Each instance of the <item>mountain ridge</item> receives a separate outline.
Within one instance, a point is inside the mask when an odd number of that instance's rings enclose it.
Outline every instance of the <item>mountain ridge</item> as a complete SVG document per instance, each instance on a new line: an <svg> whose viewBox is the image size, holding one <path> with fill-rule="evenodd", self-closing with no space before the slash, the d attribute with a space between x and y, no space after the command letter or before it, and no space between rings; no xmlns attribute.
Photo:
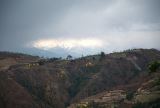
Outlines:
<svg viewBox="0 0 160 108"><path fill-rule="evenodd" d="M136 91L140 86L151 78L148 72L148 67L149 63L153 61L160 60L160 51L153 49L136 49L132 50L128 50L123 52L117 52L109 54L104 55L98 54L100 55L94 55L75 59L71 60L57 59L46 59L42 60L38 57L32 56L19 55L11 57L12 54L7 57L5 56L0 56L2 64L1 65L1 71L0 73L2 77L0 83L1 90L0 101L1 99L0 105L4 106L7 105L6 108L12 108L9 105L15 104L15 106L17 101L17 106L15 108L27 107L25 106L30 105L30 108L64 108L70 105L78 102L86 98L106 91L117 90L132 91ZM8 97L15 97L21 95L14 93L11 94L5 93L6 89L9 93L13 92L13 88L11 89L8 85L12 84L10 83L12 82L15 88L22 95L29 97L26 99L22 97L20 98L27 104L21 103L18 101L8 100L7 96ZM7 65L9 67L15 65L14 67L2 70L2 67ZM16 64L23 64L21 63L26 63L19 66ZM21 87L23 89L17 89ZM10 61L14 61L13 63Z"/></svg>

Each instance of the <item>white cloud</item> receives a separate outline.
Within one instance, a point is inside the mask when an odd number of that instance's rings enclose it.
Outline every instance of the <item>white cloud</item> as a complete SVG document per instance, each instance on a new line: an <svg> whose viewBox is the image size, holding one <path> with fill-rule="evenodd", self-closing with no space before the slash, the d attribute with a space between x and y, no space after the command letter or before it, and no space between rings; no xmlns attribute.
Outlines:
<svg viewBox="0 0 160 108"><path fill-rule="evenodd" d="M99 39L94 38L78 39L68 39L63 38L59 39L43 39L37 40L33 42L32 41L31 47L35 47L36 48L45 50L49 50L53 48L57 48L57 47L66 49L81 48L96 48L103 47L103 41Z"/></svg>
<svg viewBox="0 0 160 108"><path fill-rule="evenodd" d="M160 39L160 5L160 0L64 0L60 1L56 0L50 1L52 0L40 0L37 5L37 1L27 0L23 2L14 2L10 5L11 4L2 5L5 7L2 12L2 18L0 28L1 31L0 50L17 50L21 51L21 49L29 50L29 47L33 47L38 49L47 50L54 52L65 52L65 48L69 53L72 51L79 53L86 52L92 54L102 51L109 52L127 49L128 48L156 48L160 49L159 41ZM25 44L32 44L26 48Z"/></svg>
<svg viewBox="0 0 160 108"><path fill-rule="evenodd" d="M52 39L54 38L48 39L41 39L33 41L30 46L38 49L45 50L54 51L54 48L61 48L70 52L70 53L75 52L73 53L78 53L86 55L87 54L93 54L97 53L101 51L108 52L108 53L114 51L121 51L126 49L135 48L155 48L159 49L159 45L158 45L160 38L160 32L158 31L147 31L149 32L143 31L130 31L128 32L112 32L108 33L105 35L93 36L96 37L100 37L98 38L87 38L87 36L86 36L79 38L71 38L73 37L67 38L58 38Z"/></svg>

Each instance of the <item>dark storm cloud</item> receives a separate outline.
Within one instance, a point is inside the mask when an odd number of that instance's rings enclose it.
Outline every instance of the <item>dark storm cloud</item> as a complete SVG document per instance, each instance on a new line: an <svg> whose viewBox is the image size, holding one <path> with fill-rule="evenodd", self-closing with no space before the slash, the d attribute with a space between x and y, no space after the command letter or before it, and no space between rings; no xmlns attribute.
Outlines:
<svg viewBox="0 0 160 108"><path fill-rule="evenodd" d="M55 42L57 38L63 44L58 46L63 46L64 42L63 40L68 39L76 41L80 39L88 37L89 38L93 37L105 41L103 46L100 50L111 51L118 49L118 50L122 50L128 48L138 47L147 48L160 48L159 44L160 36L160 0L0 0L0 50L21 51L30 51L32 48L32 42L37 42L37 40L41 40L43 44L43 39L51 39ZM76 49L76 53L81 50ZM34 50L36 54L39 51ZM94 51L98 51L99 48ZM53 48L49 50L54 50Z"/></svg>
<svg viewBox="0 0 160 108"><path fill-rule="evenodd" d="M0 16L1 16L0 20L0 24L1 42L3 45L0 46L5 48L4 49L7 47L10 47L10 44L14 46L12 47L16 47L27 41L38 38L44 34L46 27L50 25L51 24L56 24L57 20L61 18L64 14L67 8L72 5L73 1L67 2L65 2L57 0L16 0L13 1L11 0L3 0L5 1L1 1L1 11Z"/></svg>

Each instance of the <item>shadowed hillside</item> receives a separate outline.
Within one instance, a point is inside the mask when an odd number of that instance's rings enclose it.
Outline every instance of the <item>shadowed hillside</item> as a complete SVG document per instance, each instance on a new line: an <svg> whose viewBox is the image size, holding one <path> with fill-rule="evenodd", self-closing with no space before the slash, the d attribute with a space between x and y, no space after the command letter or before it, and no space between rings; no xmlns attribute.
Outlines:
<svg viewBox="0 0 160 108"><path fill-rule="evenodd" d="M58 58L42 59L38 57L21 54L16 54L8 53L4 52L0 53L0 106L3 108L23 108L21 107L30 108L64 108L68 106L72 108L112 108L113 104L105 104L110 101L119 107L124 108L122 107L128 108L135 107L133 101L127 100L126 97L131 98L133 94L135 97L134 102L139 100L143 95L147 89L145 87L155 86L152 82L150 86L149 82L155 79L159 74L159 70L157 73L151 74L149 72L149 65L151 62L160 60L160 51L153 49L136 49L132 50L128 50L123 52L117 52L106 55L102 53L101 54L84 57L72 60L65 60ZM151 93L158 93L157 98L158 100L159 96L159 89L148 91ZM89 104L92 103L91 106L84 106ZM118 102L123 101L122 104ZM76 105L85 105L83 106L78 106Z"/></svg>

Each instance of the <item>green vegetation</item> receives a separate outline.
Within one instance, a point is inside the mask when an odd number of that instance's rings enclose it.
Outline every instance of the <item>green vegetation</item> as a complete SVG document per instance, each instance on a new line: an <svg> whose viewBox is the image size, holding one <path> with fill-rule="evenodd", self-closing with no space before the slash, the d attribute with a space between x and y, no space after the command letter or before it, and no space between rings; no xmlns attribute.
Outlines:
<svg viewBox="0 0 160 108"><path fill-rule="evenodd" d="M160 61L156 61L152 62L149 66L149 69L151 73L154 72L158 71L157 70L160 66Z"/></svg>
<svg viewBox="0 0 160 108"><path fill-rule="evenodd" d="M128 100L132 100L134 96L134 92L132 91L128 91L126 95L126 99Z"/></svg>
<svg viewBox="0 0 160 108"><path fill-rule="evenodd" d="M46 61L50 62L53 62L59 60L60 60L60 58L52 57L54 58L50 58Z"/></svg>
<svg viewBox="0 0 160 108"><path fill-rule="evenodd" d="M72 58L71 54L70 56L69 54L66 59L69 60L73 59Z"/></svg>
<svg viewBox="0 0 160 108"><path fill-rule="evenodd" d="M105 57L105 53L103 52L101 52L100 55L100 61L102 61Z"/></svg>
<svg viewBox="0 0 160 108"><path fill-rule="evenodd" d="M159 78L155 78L154 81L154 86L160 86L160 78L158 77Z"/></svg>
<svg viewBox="0 0 160 108"><path fill-rule="evenodd" d="M131 108L160 108L160 99L158 99L151 102L143 103L137 103Z"/></svg>
<svg viewBox="0 0 160 108"><path fill-rule="evenodd" d="M38 61L39 65L44 65L45 63L45 59L42 59Z"/></svg>
<svg viewBox="0 0 160 108"><path fill-rule="evenodd" d="M138 102L140 102L145 103L150 102L159 98L160 98L159 93L160 95L159 91L154 91L146 93L144 92L136 96L135 100ZM151 89L151 88L150 87L150 89Z"/></svg>

